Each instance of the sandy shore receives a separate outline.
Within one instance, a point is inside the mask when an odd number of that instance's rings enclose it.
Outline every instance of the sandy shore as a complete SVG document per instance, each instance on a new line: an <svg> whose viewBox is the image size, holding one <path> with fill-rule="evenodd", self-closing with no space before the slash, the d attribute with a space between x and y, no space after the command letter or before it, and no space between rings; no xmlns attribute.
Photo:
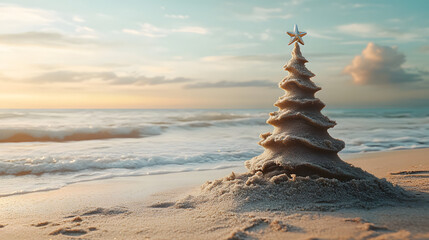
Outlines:
<svg viewBox="0 0 429 240"><path fill-rule="evenodd" d="M233 172L245 172L244 167L229 169L109 179L73 184L58 190L5 197L0 198L0 239L63 239L67 238L102 239L309 239L429 239L429 149L418 149L379 153L373 153L343 156L350 163L402 187L416 195L419 200L402 203L396 206L383 206L372 209L354 208L341 209L333 211L313 211L293 210L285 212L277 211L244 211L236 212L217 207L214 203L209 207L174 207L174 202L196 191L205 181L221 178Z"/></svg>

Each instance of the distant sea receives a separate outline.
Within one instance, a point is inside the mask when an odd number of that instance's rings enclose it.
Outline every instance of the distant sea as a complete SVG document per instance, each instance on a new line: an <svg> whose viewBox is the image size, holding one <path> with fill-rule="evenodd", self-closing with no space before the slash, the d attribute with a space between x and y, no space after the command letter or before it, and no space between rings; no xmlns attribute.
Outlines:
<svg viewBox="0 0 429 240"><path fill-rule="evenodd" d="M41 191L60 188L70 183L123 176L131 176L226 168L242 165L244 161L260 154L264 149L258 145L259 134L273 130L272 126L265 123L269 112L276 109L258 109L256 110L0 110L0 197L37 191ZM322 112L339 124L334 128L329 130L330 134L345 141L347 146L340 155L357 153L420 148L429 147L429 109L329 109Z"/></svg>

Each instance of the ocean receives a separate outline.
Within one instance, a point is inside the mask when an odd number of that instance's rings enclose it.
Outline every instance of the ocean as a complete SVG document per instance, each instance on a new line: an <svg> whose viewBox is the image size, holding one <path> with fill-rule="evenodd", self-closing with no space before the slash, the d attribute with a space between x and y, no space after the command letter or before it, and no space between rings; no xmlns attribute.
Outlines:
<svg viewBox="0 0 429 240"><path fill-rule="evenodd" d="M265 123L269 112L274 109L236 110L0 110L0 197L39 191L57 189L72 183L125 176L136 176L237 167L245 161L263 152L263 148L258 145L259 134L270 131L273 127ZM429 109L327 109L322 112L336 122L338 126L328 131L333 137L345 140L346 146L339 156L357 153L420 148L429 147Z"/></svg>

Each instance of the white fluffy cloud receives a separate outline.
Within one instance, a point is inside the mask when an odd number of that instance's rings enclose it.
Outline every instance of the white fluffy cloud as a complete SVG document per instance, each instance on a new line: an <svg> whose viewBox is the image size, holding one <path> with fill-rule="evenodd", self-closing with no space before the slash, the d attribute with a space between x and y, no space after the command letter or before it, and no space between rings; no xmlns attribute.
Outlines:
<svg viewBox="0 0 429 240"><path fill-rule="evenodd" d="M8 45L16 45L49 46L50 42L56 47L65 43L79 42L79 39L97 38L97 34L95 30L87 26L81 25L86 20L78 16L71 17L52 10L37 8L31 8L13 4L4 4L0 3L0 45L5 43ZM12 41L17 40L16 44Z"/></svg>
<svg viewBox="0 0 429 240"><path fill-rule="evenodd" d="M0 31L7 32L11 32L28 31L34 29L35 27L40 28L46 27L55 22L60 20L60 17L55 12L47 10L35 8L30 8L22 7L18 5L8 4L0 4L0 20L1 24L0 27Z"/></svg>
<svg viewBox="0 0 429 240"><path fill-rule="evenodd" d="M77 16L73 16L72 20L75 22L81 23L85 22L85 19L81 18L83 17Z"/></svg>
<svg viewBox="0 0 429 240"><path fill-rule="evenodd" d="M284 12L283 9L279 8L270 8L254 7L251 13L250 14L242 15L238 15L239 19L245 20L248 21L266 21L270 19L288 19L292 17L292 15Z"/></svg>
<svg viewBox="0 0 429 240"><path fill-rule="evenodd" d="M253 87L265 87L278 88L278 83L267 80L251 80L249 81L225 81L211 82L207 82L193 83L185 85L184 88L189 89L211 88L232 88Z"/></svg>
<svg viewBox="0 0 429 240"><path fill-rule="evenodd" d="M406 72L402 66L405 61L405 55L401 53L394 47L380 46L370 42L360 55L355 56L351 64L345 67L344 72L351 75L355 83L364 85L367 84L379 85L384 84L398 83L413 82L422 80L420 75Z"/></svg>
<svg viewBox="0 0 429 240"><path fill-rule="evenodd" d="M179 19L188 19L189 17L188 15L172 14L166 14L164 15L166 18Z"/></svg>
<svg viewBox="0 0 429 240"><path fill-rule="evenodd" d="M45 83L63 83L72 82L70 83L87 82L93 80L98 80L104 83L108 83L112 85L154 85L171 84L189 82L193 80L191 79L182 77L170 78L166 78L165 76L161 76L149 77L141 75L135 76L120 76L113 72L108 71L102 72L87 72L65 71L55 71L51 72L47 72L43 74L26 80L27 82L38 83L36 84Z"/></svg>
<svg viewBox="0 0 429 240"><path fill-rule="evenodd" d="M153 25L148 23L143 23L145 24L142 24L140 29L124 29L122 30L124 33L136 35L140 35L153 38L165 37L172 33L178 32L185 33L190 33L204 35L209 33L209 31L205 28L197 26L187 26L179 28L170 29L157 27Z"/></svg>
<svg viewBox="0 0 429 240"><path fill-rule="evenodd" d="M422 36L422 33L417 33L422 31L413 30L412 32L407 32L402 29L388 28L373 24L359 23L353 23L337 26L337 30L345 34L357 37L364 38L372 38L391 39L395 39L395 41L403 41L407 42L412 41L419 41L424 40L424 36Z"/></svg>
<svg viewBox="0 0 429 240"><path fill-rule="evenodd" d="M25 33L9 34L0 34L0 45L19 46L28 46L39 47L58 48L79 47L86 46L90 46L94 47L98 43L88 38L67 36L59 33L51 32L23 32Z"/></svg>

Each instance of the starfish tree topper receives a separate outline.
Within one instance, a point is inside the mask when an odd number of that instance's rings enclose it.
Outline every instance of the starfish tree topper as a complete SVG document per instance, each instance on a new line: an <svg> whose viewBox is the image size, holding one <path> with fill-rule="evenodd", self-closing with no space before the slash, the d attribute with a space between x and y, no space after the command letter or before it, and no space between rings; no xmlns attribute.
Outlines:
<svg viewBox="0 0 429 240"><path fill-rule="evenodd" d="M302 39L302 37L306 35L308 33L304 32L300 32L298 29L297 23L296 25L295 23L293 32L287 32L287 33L291 38L291 39L288 45L290 45L296 41L304 45L304 43Z"/></svg>

